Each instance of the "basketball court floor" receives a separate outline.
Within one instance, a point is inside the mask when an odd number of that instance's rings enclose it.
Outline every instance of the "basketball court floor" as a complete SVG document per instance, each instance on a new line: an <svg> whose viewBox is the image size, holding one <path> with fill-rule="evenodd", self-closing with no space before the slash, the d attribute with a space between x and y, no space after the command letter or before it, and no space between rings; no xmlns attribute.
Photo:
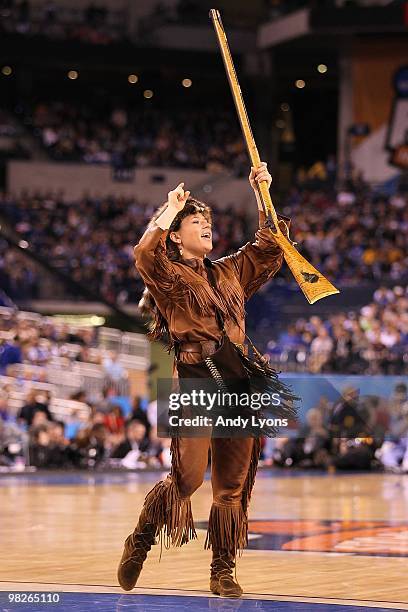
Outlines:
<svg viewBox="0 0 408 612"><path fill-rule="evenodd" d="M258 475L250 510L250 546L238 563L238 577L246 596L239 600L229 600L211 596L208 590L210 552L203 550L207 517L211 503L210 484L208 480L193 497L193 508L199 539L179 549L163 550L160 562L160 546L155 546L146 563L137 588L126 594L117 585L116 570L124 539L134 527L145 495L158 478L158 474L64 474L0 476L0 611L119 611L216 610L320 612L358 612L374 608L378 610L408 610L408 476L381 474L340 474L328 475L295 472L261 471ZM30 595L37 594L41 601L27 601Z"/></svg>

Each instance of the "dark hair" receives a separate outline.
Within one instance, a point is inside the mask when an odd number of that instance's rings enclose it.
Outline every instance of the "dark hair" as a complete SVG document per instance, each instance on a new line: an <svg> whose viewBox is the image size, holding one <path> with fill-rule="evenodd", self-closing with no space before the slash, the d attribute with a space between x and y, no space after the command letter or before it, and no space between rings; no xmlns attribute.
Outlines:
<svg viewBox="0 0 408 612"><path fill-rule="evenodd" d="M185 206L183 208L176 216L170 226L167 238L166 239L166 245L167 257L174 262L180 258L179 251L176 244L171 240L170 236L171 232L177 231L180 229L182 221L189 216L198 213L202 213L209 222L212 220L210 207L204 203L194 198L189 197L186 202ZM150 221L148 227L152 227L157 219L164 211L167 207L167 203L163 205L155 212Z"/></svg>
<svg viewBox="0 0 408 612"><path fill-rule="evenodd" d="M127 422L126 421L125 427L126 431L132 426L135 424L142 425L146 432L147 430L147 428L145 423L139 419L132 419Z"/></svg>
<svg viewBox="0 0 408 612"><path fill-rule="evenodd" d="M176 243L171 240L170 236L171 232L179 230L183 220L189 216L198 213L203 214L210 223L212 219L210 206L194 198L189 197L184 207L176 216L170 226L166 240L166 253L168 258L172 261L176 261L180 259L180 254ZM169 337L169 331L167 322L159 310L153 297L146 287L139 303L140 313L145 317L153 318L148 336L152 339L163 339ZM149 228L153 226L156 220L164 211L167 207L167 203L156 210L148 225ZM168 347L171 348L171 342Z"/></svg>

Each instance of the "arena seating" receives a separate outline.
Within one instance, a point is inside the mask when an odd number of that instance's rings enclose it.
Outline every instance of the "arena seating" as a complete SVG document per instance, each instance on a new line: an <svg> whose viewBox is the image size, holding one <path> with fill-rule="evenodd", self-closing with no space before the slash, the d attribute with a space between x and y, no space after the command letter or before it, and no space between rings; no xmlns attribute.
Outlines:
<svg viewBox="0 0 408 612"><path fill-rule="evenodd" d="M26 195L17 198L5 195L0 197L0 211L32 249L55 267L91 288L111 303L138 302L144 285L134 269L133 247L140 237L154 209L151 203L135 197L85 197L78 201L65 201L60 194ZM376 194L366 188L352 189L335 192L327 187L318 188L294 188L279 208L293 219L291 236L298 242L302 253L322 272L336 284L343 286L368 286L381 282L403 283L407 278L408 229L406 196L399 194L390 198ZM221 210L210 201L214 210L214 250L211 256L216 258L235 251L253 237L246 213L229 208ZM20 286L25 294L38 290L38 279L34 271L0 244L4 254L0 261L0 268L7 284L11 286L13 299L18 298L19 284L14 281L16 274L30 279ZM88 240L82 240L85 232Z"/></svg>
<svg viewBox="0 0 408 612"><path fill-rule="evenodd" d="M271 340L268 345L268 353L274 366L278 369L301 372L366 374L370 375L381 374L400 375L408 373L408 363L406 351L408 340L407 324L408 296L406 288L396 286L392 289L382 286L374 292L372 302L364 306L357 312L353 311L337 313L327 318L313 316L295 321L276 339Z"/></svg>
<svg viewBox="0 0 408 612"><path fill-rule="evenodd" d="M37 381L51 384L56 397L66 398L84 388L91 399L100 399L107 384L119 395L128 395L131 388L140 383L140 374L147 370L149 363L149 345L144 336L108 328L94 328L69 325L54 318L0 307L0 337L3 349L0 373L15 377L16 379ZM112 378L110 373L112 359L118 366L118 375Z"/></svg>
<svg viewBox="0 0 408 612"><path fill-rule="evenodd" d="M180 110L169 117L167 113L156 109L136 109L127 107L125 102L107 109L104 100L99 111L97 100L91 107L84 102L76 106L68 102L44 100L32 107L21 104L23 112L20 118L26 126L30 126L44 149L51 159L58 161L80 161L91 164L109 164L120 168L153 166L160 167L199 168L213 172L227 169L237 176L247 172L248 164L245 148L235 116L231 113L215 109L206 111Z"/></svg>

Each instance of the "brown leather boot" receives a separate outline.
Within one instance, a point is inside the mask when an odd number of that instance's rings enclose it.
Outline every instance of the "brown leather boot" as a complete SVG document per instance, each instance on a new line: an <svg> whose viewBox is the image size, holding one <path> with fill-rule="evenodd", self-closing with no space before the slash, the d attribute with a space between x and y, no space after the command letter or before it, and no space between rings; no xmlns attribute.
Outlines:
<svg viewBox="0 0 408 612"><path fill-rule="evenodd" d="M118 569L117 575L120 586L126 591L133 589L136 584L141 572L144 561L146 560L147 554L155 543L155 535L156 527L151 523L147 522L144 510L142 510L138 524L133 533L129 535L125 541L124 550Z"/></svg>
<svg viewBox="0 0 408 612"><path fill-rule="evenodd" d="M232 571L235 567L235 555L233 555L226 550L216 551L213 551L213 559L211 566L210 589L213 593L222 597L235 598L242 597L243 591L241 587L234 579Z"/></svg>

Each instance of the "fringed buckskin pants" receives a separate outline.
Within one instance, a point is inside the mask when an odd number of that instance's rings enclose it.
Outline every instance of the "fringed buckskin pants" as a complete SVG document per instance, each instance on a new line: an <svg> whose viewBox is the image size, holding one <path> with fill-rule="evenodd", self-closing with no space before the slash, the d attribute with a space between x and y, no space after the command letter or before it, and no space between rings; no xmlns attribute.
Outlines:
<svg viewBox="0 0 408 612"><path fill-rule="evenodd" d="M248 524L247 511L256 473L260 450L260 440L256 438L172 438L172 465L170 473L166 479L158 483L146 496L144 508L147 520L156 526L156 535L160 535L162 541L166 547L179 546L197 537L193 520L190 497L202 484L208 462L208 451L211 450L211 479L213 495L213 501L210 514L205 548L215 550L226 549L234 555L248 544Z"/></svg>

